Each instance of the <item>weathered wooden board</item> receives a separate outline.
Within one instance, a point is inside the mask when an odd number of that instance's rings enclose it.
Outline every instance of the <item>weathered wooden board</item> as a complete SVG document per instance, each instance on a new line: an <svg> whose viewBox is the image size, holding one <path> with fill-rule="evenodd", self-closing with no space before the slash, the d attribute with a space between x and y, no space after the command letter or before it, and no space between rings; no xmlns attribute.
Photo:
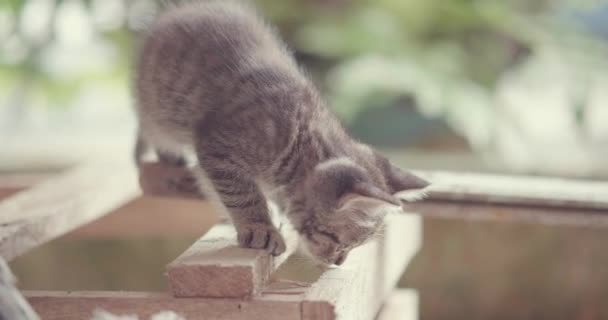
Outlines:
<svg viewBox="0 0 608 320"><path fill-rule="evenodd" d="M162 311L173 311L189 320L301 320L300 304L298 300L289 296L284 299L280 297L262 297L249 301L229 299L177 298L165 293L121 292L45 292L25 291L24 295L37 313L45 320L79 320L90 319L96 309L102 309L116 315L135 315L142 319L148 319L152 315Z"/></svg>
<svg viewBox="0 0 608 320"><path fill-rule="evenodd" d="M608 182L586 181L552 178L513 176L464 173L440 172L416 172L433 183L427 190L427 200L436 201L469 202L478 203L533 206L551 208L562 208L599 210L608 211Z"/></svg>
<svg viewBox="0 0 608 320"><path fill-rule="evenodd" d="M134 314L146 319L149 315L165 310L175 311L190 320L203 319L242 319L255 320L292 319L373 320L383 301L388 296L407 264L420 246L420 217L413 215L396 215L391 217L384 237L378 238L363 246L354 250L342 266L328 270L316 281L311 284L294 283L288 280L278 280L269 284L258 294L248 299L208 298L176 298L169 294L122 292L25 292L26 298L43 319L56 320L83 319L91 315L95 309L102 308L114 314ZM234 285L225 280L224 286Z"/></svg>
<svg viewBox="0 0 608 320"><path fill-rule="evenodd" d="M229 224L219 224L215 226L204 236L195 243L167 267L167 275L170 289L175 297L235 297L239 298L251 296L259 291L268 280L273 272L296 250L298 243L298 234L288 223L281 225L280 230L286 243L286 252L277 257L273 257L263 250L248 249L239 247L236 242L236 233L233 226Z"/></svg>
<svg viewBox="0 0 608 320"><path fill-rule="evenodd" d="M381 310L376 319L377 320L418 320L419 316L418 312L419 306L418 307L419 301L417 292L413 289L395 289L390 295L384 303Z"/></svg>
<svg viewBox="0 0 608 320"><path fill-rule="evenodd" d="M347 320L369 320L374 319L385 299L393 289L407 265L420 248L421 244L421 221L419 216L411 215L389 215L384 237L368 243L354 250L343 265L327 271L305 291L303 299L303 319L310 320L342 319Z"/></svg>
<svg viewBox="0 0 608 320"><path fill-rule="evenodd" d="M100 217L134 198L140 194L134 168L125 164L98 164L87 165L73 169L64 174L49 180L0 202L0 256L9 260L36 246L68 232Z"/></svg>
<svg viewBox="0 0 608 320"><path fill-rule="evenodd" d="M488 203L476 203L426 200L424 201L409 203L404 203L403 206L408 213L413 213L418 214L423 217L429 217L455 219L463 219L483 221L497 221L540 224L546 225L580 227L591 227L604 228L608 227L608 213L600 210L591 210L568 208L560 208L532 206L494 204Z"/></svg>
<svg viewBox="0 0 608 320"><path fill-rule="evenodd" d="M421 201L409 202L404 200L403 205L405 211L419 214L423 216L463 219L498 220L560 225L600 227L608 226L608 183L547 178L450 173L446 172L416 172L431 181L432 185L423 191L425 195ZM401 192L396 195L403 199L419 197L419 190Z"/></svg>

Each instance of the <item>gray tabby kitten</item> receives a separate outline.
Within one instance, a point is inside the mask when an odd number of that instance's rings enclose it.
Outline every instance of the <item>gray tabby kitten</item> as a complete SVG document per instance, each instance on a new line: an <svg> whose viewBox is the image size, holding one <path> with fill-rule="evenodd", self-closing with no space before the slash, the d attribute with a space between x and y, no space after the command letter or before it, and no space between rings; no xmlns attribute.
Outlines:
<svg viewBox="0 0 608 320"><path fill-rule="evenodd" d="M341 264L351 249L362 244L380 230L387 206L400 206L400 202L392 194L400 190L426 187L427 182L390 164L388 160L367 146L352 139L326 107L315 88L303 74L288 51L272 29L252 9L234 1L208 1L181 5L166 11L151 26L142 46L135 78L139 135L135 157L140 161L145 149L154 148L161 161L169 165L183 165L185 156L191 152L195 155L202 173L198 183L212 186L221 203L220 207L227 209L237 231L239 244L244 247L266 249L275 256L285 251L284 241L270 219L266 198L274 200L299 232L304 246L311 255L326 264Z"/></svg>

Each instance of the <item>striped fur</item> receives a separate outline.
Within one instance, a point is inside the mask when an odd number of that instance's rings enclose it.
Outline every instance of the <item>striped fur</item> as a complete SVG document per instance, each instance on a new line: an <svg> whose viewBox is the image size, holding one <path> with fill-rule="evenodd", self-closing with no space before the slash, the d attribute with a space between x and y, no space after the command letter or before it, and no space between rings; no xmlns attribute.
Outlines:
<svg viewBox="0 0 608 320"><path fill-rule="evenodd" d="M361 199L382 198L371 202L377 207L391 201L392 187L399 185L390 175L396 170L387 160L368 147L352 139L326 107L314 86L305 76L275 32L250 8L234 1L204 1L172 7L158 17L146 34L140 52L135 77L136 110L139 121L139 138L136 150L137 160L145 149L154 149L166 165L184 165L181 159L194 155L203 174L198 175L202 185L212 186L217 196L217 205L228 211L237 230L240 244L247 247L264 248L275 254L283 253L285 245L268 214L267 199L276 201L302 235L306 246L312 255L325 264L343 261L348 251L371 237L381 227L382 215L347 206L337 207L345 196L355 194ZM406 173L400 172L418 183L398 186L401 188L422 187L427 184Z"/></svg>

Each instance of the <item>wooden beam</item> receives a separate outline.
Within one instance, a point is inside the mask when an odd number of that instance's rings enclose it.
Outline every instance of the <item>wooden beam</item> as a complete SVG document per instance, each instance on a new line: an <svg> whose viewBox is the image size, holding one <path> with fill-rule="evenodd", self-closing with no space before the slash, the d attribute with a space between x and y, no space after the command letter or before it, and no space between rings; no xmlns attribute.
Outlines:
<svg viewBox="0 0 608 320"><path fill-rule="evenodd" d="M298 299L288 295L284 297L273 295L258 297L250 301L230 299L177 298L165 293L123 292L59 292L25 291L24 295L37 313L45 320L75 320L90 319L96 309L101 309L117 315L134 315L142 319L148 319L154 314L164 311L173 311L189 320L207 320L211 319L234 320L301 320L300 305Z"/></svg>
<svg viewBox="0 0 608 320"><path fill-rule="evenodd" d="M374 319L385 299L395 286L408 263L418 251L421 245L421 222L420 217L413 215L395 215L388 216L383 238L371 242L353 250L346 261L342 266L328 270L306 291L303 297L303 320L328 320L333 319L356 320L369 320Z"/></svg>
<svg viewBox="0 0 608 320"><path fill-rule="evenodd" d="M134 169L130 165L122 164L90 164L76 168L0 202L0 255L9 260L36 246L55 238L96 219L138 196L140 193Z"/></svg>
<svg viewBox="0 0 608 320"><path fill-rule="evenodd" d="M268 280L270 276L297 248L298 238L297 232L293 229L289 223L283 223L280 228L281 233L286 243L286 252L275 258L263 250L247 249L238 246L236 240L236 233L233 226L229 224L219 224L215 226L167 267L167 275L170 289L175 297L248 297L258 293Z"/></svg>
<svg viewBox="0 0 608 320"><path fill-rule="evenodd" d="M404 203L403 207L408 212L418 214L423 217L429 217L455 219L464 219L480 221L497 221L540 224L558 226L585 227L604 228L608 227L608 212L597 210L589 210L568 208L542 207L516 205L508 205L485 203L476 203L426 200L424 201L409 203Z"/></svg>
<svg viewBox="0 0 608 320"><path fill-rule="evenodd" d="M162 293L112 292L24 292L26 298L43 319L54 320L84 319L91 316L95 309L100 308L115 314L131 314L146 318L155 313L166 310L175 312L190 320L203 319L246 320L314 320L372 320L378 312L383 300L387 297L398 280L403 270L420 246L420 217L413 215L391 216L384 236L354 250L342 266L325 271L318 280L311 284L295 283L289 280L279 280L271 282L256 295L248 299L206 298L178 298ZM232 285L226 282L226 286Z"/></svg>
<svg viewBox="0 0 608 320"><path fill-rule="evenodd" d="M432 182L431 186L427 189L427 200L434 201L444 201L448 202L515 205L534 207L593 210L608 211L608 182L573 180L567 179L498 175L463 173L441 172L426 172L422 171L417 173Z"/></svg>
<svg viewBox="0 0 608 320"><path fill-rule="evenodd" d="M445 172L416 172L433 183L422 192L426 194L423 200L414 202L403 201L405 211L419 214L423 216L464 219L516 221L556 225L604 227L608 225L608 183L604 182L571 180L548 178L449 173ZM396 196L404 199L417 197L419 190L399 192Z"/></svg>
<svg viewBox="0 0 608 320"><path fill-rule="evenodd" d="M418 320L419 318L418 312L419 306L418 295L415 289L395 289L390 295L384 303L381 310L376 319L377 320Z"/></svg>

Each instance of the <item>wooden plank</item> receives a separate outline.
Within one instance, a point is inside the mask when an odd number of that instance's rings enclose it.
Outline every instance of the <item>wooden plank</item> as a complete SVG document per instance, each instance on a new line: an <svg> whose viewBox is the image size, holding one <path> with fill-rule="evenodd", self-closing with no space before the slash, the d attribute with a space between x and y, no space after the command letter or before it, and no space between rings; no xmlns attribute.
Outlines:
<svg viewBox="0 0 608 320"><path fill-rule="evenodd" d="M16 280L5 261L0 256L0 319L13 320L39 320L38 316L16 288L15 285Z"/></svg>
<svg viewBox="0 0 608 320"><path fill-rule="evenodd" d="M229 224L219 224L215 226L167 267L167 276L171 291L175 297L247 297L259 292L270 276L297 248L298 238L297 232L293 229L289 223L283 223L280 228L281 233L286 243L286 252L277 257L273 257L263 250L241 248L237 245L235 228Z"/></svg>
<svg viewBox="0 0 608 320"><path fill-rule="evenodd" d="M423 217L430 217L456 219L463 219L483 221L497 221L527 223L560 226L585 227L603 228L608 227L608 215L605 211L568 208L510 205L486 203L453 202L425 200L420 202L408 203L403 204L404 209L408 212L419 214Z"/></svg>
<svg viewBox="0 0 608 320"><path fill-rule="evenodd" d="M125 292L58 292L24 291L25 297L42 318L46 320L75 320L90 319L96 309L101 309L119 315L135 315L142 319L148 319L151 315L164 311L173 311L189 320L301 320L300 309L300 301L290 296L284 298L273 295L258 297L252 300L188 298L175 298L165 293Z"/></svg>
<svg viewBox="0 0 608 320"><path fill-rule="evenodd" d="M376 239L365 245L354 250L343 265L326 271L316 282L308 285L286 280L274 281L250 299L202 298L178 298L162 293L112 292L23 292L33 308L45 319L59 320L83 319L89 317L95 309L101 308L115 314L132 314L145 318L155 313L166 310L174 311L190 320L205 319L289 320L293 319L320 320L330 319L353 320L372 320L377 313L383 300L390 292L398 280L404 268L420 246L420 217L413 215L391 216L383 240ZM232 285L226 281L225 286Z"/></svg>
<svg viewBox="0 0 608 320"><path fill-rule="evenodd" d="M433 182L427 190L427 199L434 201L446 201L512 205L533 206L552 208L565 208L608 211L608 182L587 181L553 178L515 176L463 173L441 172L427 172L421 171L416 173Z"/></svg>
<svg viewBox="0 0 608 320"><path fill-rule="evenodd" d="M381 310L376 319L377 320L419 320L418 309L419 300L416 290L410 289L395 289L390 295L384 303Z"/></svg>
<svg viewBox="0 0 608 320"><path fill-rule="evenodd" d="M404 269L421 246L421 221L418 215L388 215L384 236L353 250L346 261L342 266L328 270L304 293L302 308L303 319L310 320L342 319L347 320L369 320L374 319L384 301L398 281Z"/></svg>
<svg viewBox="0 0 608 320"><path fill-rule="evenodd" d="M86 165L76 168L5 200L0 203L0 255L9 260L34 247L50 240L98 218L136 197L140 194L134 169L126 164L99 164Z"/></svg>
<svg viewBox="0 0 608 320"><path fill-rule="evenodd" d="M559 225L598 227L608 227L608 183L604 182L544 178L452 173L446 172L416 172L433 183L423 191L426 195L422 201L412 202L404 201L403 206L406 211L432 217L483 220L497 220ZM395 196L405 199L417 197L420 191L402 191Z"/></svg>

